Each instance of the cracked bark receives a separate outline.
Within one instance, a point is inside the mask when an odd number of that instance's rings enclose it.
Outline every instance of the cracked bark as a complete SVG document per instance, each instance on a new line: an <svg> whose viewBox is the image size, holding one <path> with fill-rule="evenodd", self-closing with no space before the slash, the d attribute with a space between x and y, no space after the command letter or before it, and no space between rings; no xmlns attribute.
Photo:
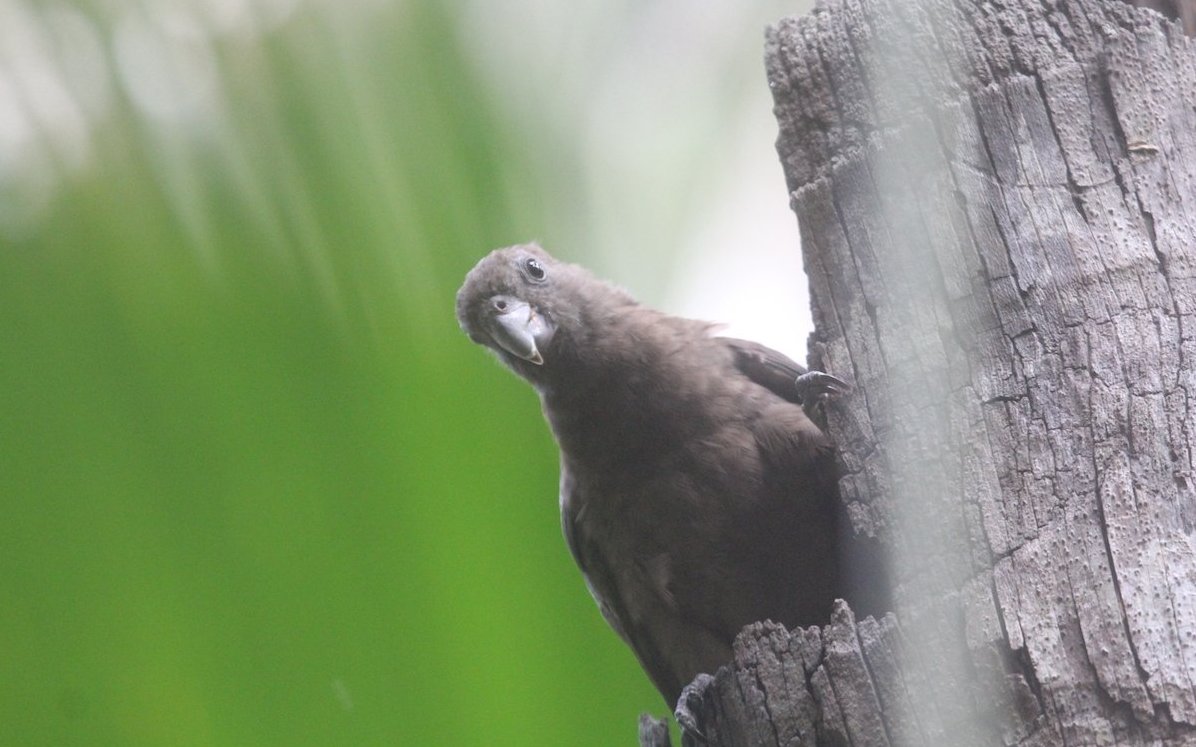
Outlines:
<svg viewBox="0 0 1196 747"><path fill-rule="evenodd" d="M859 621L841 604L826 627L790 632L769 624L750 626L737 640L735 664L718 672L696 712L712 745L988 745L1196 744L1196 424L1189 395L1196 388L1196 45L1175 22L1113 0L829 0L807 17L782 21L768 32L767 66L780 130L778 149L801 230L817 330L810 343L812 365L854 381L858 394L830 408L829 421L849 472L840 485L857 529L884 538L895 556L896 616Z"/></svg>

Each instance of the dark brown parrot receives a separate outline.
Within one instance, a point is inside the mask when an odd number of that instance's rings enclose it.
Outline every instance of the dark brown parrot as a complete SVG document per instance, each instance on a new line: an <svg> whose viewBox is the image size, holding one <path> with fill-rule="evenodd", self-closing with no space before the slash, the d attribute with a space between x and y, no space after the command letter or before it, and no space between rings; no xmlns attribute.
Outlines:
<svg viewBox="0 0 1196 747"><path fill-rule="evenodd" d="M560 508L565 539L605 619L634 651L644 669L672 707L689 681L732 660L731 641L745 624L767 619L793 626L827 623L834 598L844 596L840 558L836 460L832 443L802 408L802 400L845 391L847 385L830 375L807 371L780 353L753 342L714 336L712 324L668 315L639 304L624 291L571 264L558 261L534 243L494 250L469 272L456 298L459 324L474 342L492 349L504 363L534 386L560 449Z"/></svg>

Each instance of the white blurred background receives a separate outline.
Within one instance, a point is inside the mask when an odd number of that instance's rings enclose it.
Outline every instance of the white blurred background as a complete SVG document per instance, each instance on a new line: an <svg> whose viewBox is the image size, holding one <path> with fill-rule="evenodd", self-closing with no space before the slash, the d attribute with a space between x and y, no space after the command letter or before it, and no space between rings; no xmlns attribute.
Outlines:
<svg viewBox="0 0 1196 747"><path fill-rule="evenodd" d="M571 195L579 230L567 238L597 255L594 269L632 289L642 298L675 313L727 323L726 334L760 340L804 362L806 337L811 329L806 283L801 268L798 234L775 149L776 127L763 66L764 26L784 16L803 12L810 3L767 0L740 4L716 0L666 0L648 3L616 3L588 0L573 3L521 0L513 3L473 2L464 16L468 44L502 107L517 127L536 127L535 137L567 142L581 153L582 194Z"/></svg>

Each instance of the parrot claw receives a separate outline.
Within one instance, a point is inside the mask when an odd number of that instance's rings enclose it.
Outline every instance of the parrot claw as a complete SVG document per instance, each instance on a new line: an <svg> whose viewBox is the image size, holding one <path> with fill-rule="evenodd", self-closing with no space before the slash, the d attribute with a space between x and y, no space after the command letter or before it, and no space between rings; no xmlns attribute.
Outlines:
<svg viewBox="0 0 1196 747"><path fill-rule="evenodd" d="M693 681L684 688L678 700L674 714L682 733L682 745L705 744L707 740L699 725L698 719L692 708L700 705L703 693L709 685L713 683L714 677L704 673L698 675Z"/></svg>
<svg viewBox="0 0 1196 747"><path fill-rule="evenodd" d="M797 377L795 383L798 395L804 405L811 405L826 399L832 399L849 394L852 390L851 385L835 376L821 371L811 370Z"/></svg>

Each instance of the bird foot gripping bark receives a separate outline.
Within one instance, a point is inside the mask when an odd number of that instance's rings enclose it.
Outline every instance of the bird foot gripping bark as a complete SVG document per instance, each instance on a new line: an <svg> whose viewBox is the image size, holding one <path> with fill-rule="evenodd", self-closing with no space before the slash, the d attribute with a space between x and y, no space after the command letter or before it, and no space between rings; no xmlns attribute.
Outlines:
<svg viewBox="0 0 1196 747"><path fill-rule="evenodd" d="M821 371L812 370L798 376L794 383L794 387L808 417L821 427L825 427L825 402L850 394L852 390L851 385L835 376Z"/></svg>
<svg viewBox="0 0 1196 747"><path fill-rule="evenodd" d="M704 692L715 681L712 675L703 673L699 675L683 689L675 708L674 715L682 732L682 745L706 744L706 737L701 728L701 724L695 711L699 708Z"/></svg>
<svg viewBox="0 0 1196 747"><path fill-rule="evenodd" d="M835 376L821 371L811 370L797 377L794 384L803 405L810 406L825 400L847 395L852 391L851 385Z"/></svg>

